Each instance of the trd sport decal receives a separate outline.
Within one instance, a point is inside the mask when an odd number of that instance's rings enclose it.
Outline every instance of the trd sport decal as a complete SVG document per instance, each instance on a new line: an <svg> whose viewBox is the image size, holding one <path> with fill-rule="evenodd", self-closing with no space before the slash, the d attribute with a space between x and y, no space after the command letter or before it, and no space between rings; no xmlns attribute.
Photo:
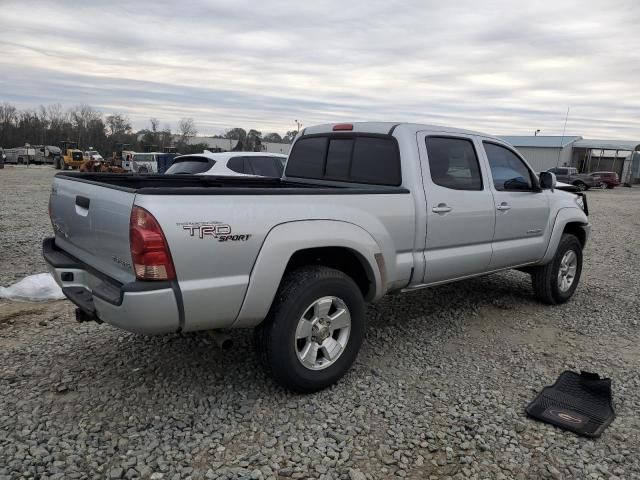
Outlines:
<svg viewBox="0 0 640 480"><path fill-rule="evenodd" d="M205 236L214 238L221 242L247 241L251 236L251 234L233 234L230 226L220 222L212 221L210 222L197 222L177 223L177 225L182 227L182 229L188 232L190 237L196 237L202 240Z"/></svg>

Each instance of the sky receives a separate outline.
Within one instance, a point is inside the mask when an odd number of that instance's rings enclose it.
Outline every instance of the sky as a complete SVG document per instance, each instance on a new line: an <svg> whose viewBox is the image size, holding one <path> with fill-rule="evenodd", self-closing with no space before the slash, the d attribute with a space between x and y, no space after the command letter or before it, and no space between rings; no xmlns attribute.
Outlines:
<svg viewBox="0 0 640 480"><path fill-rule="evenodd" d="M135 129L148 127L151 116L174 129L180 117L193 117L200 134L214 134L235 126L282 133L296 128L296 119L306 126L321 123L351 121L405 121L453 126L495 134L523 134L562 135L568 108L566 133L591 138L640 139L640 4L639 0L497 1L365 0L304 2L229 0L164 1L0 0L0 99L25 109L60 102L65 108L85 102L106 114L117 112L128 115Z"/></svg>

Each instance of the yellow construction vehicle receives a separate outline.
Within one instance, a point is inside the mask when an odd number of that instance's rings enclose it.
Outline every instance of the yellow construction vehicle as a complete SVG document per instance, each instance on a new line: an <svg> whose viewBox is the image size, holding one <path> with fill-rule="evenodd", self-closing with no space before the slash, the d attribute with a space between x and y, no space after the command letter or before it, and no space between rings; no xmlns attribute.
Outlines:
<svg viewBox="0 0 640 480"><path fill-rule="evenodd" d="M84 162L82 150L78 149L76 142L62 141L58 143L63 154L56 160L55 167L57 169L62 169L66 170L70 168L79 168Z"/></svg>

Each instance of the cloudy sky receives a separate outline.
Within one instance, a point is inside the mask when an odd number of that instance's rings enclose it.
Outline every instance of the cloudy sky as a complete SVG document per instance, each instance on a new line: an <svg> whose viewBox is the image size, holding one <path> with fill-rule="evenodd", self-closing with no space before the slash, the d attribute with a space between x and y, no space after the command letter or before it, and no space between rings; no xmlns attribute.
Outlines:
<svg viewBox="0 0 640 480"><path fill-rule="evenodd" d="M170 1L0 0L0 99L26 108L54 102L69 106L85 102L106 113L127 113L136 129L147 126L151 116L175 128L179 117L194 117L200 133L214 133L233 126L281 132L294 129L296 118L305 125L346 120L382 120L445 124L499 134L531 134L536 128L548 135L561 134L567 108L571 108L566 132L591 137L640 139L640 4L639 0L569 1L392 1L352 0L304 2L229 0Z"/></svg>

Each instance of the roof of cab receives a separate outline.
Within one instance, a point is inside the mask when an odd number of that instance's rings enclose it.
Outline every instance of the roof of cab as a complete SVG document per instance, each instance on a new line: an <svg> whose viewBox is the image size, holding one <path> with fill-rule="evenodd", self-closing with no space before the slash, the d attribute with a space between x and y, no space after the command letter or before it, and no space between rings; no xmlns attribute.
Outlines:
<svg viewBox="0 0 640 480"><path fill-rule="evenodd" d="M337 123L324 124L308 127L303 130L302 135L316 134L333 132L333 127L344 123L353 125L353 130L342 131L345 133L354 132L361 132L381 134L388 134L399 129L408 130L411 132L427 131L447 133L471 135L489 138L504 142L504 140L498 137L476 131L431 124L422 124L403 122L335 122ZM341 133L340 131L335 133Z"/></svg>

